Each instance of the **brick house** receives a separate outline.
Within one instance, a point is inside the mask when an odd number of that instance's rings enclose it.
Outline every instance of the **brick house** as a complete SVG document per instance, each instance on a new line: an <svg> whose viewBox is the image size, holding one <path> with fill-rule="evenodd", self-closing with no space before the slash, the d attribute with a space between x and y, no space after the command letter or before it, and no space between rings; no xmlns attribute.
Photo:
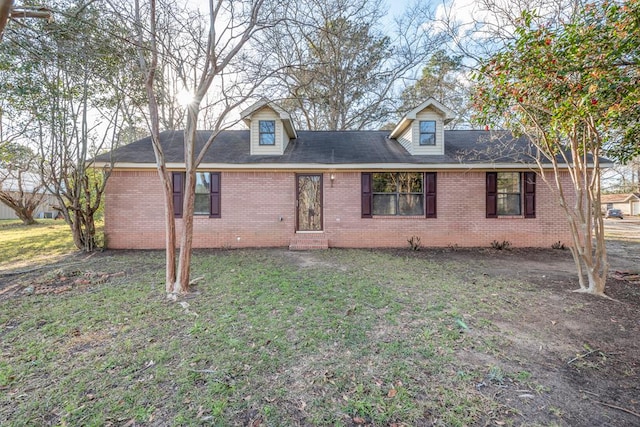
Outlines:
<svg viewBox="0 0 640 427"><path fill-rule="evenodd" d="M555 198L537 174L535 164L527 154L532 150L526 138L514 138L506 131L444 130L445 124L453 118L450 110L431 98L408 113L392 131L297 131L286 112L264 100L240 113L249 130L227 130L218 135L197 172L194 248L280 247L301 248L330 247L405 247L409 238L419 236L423 246L488 247L494 240L505 241L516 247L549 247L558 240L568 245L570 237L564 214ZM97 167L111 158L116 162L105 191L105 230L109 248L147 249L164 247L163 198L149 136L95 159ZM164 131L161 136L168 167L172 171L176 218L182 217L183 167L183 131ZM198 138L203 144L212 132L199 130ZM561 180L568 180L568 174L562 173Z"/></svg>

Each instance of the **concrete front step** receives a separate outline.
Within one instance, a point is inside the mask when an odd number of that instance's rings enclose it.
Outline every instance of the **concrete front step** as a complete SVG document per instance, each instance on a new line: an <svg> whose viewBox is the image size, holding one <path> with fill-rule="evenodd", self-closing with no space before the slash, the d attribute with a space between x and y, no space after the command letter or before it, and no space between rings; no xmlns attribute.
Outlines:
<svg viewBox="0 0 640 427"><path fill-rule="evenodd" d="M301 234L297 235L290 240L289 250L323 250L328 249L328 239L322 235L317 235L313 234L309 235Z"/></svg>

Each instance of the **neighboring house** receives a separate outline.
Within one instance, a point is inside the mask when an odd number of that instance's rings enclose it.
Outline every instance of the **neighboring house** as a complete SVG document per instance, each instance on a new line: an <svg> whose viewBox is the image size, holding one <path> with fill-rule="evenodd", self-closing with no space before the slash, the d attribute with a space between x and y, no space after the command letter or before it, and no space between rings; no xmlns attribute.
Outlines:
<svg viewBox="0 0 640 427"><path fill-rule="evenodd" d="M49 218L56 218L57 211L52 208L58 203L56 198L52 195L48 194L45 194L34 215L34 218L38 219ZM15 213L15 211L5 204L0 201L0 220L9 219L18 219L18 217Z"/></svg>
<svg viewBox="0 0 640 427"><path fill-rule="evenodd" d="M602 209L605 213L609 209L620 209L624 215L640 215L640 193L624 193L622 194L605 194L601 195L601 201Z"/></svg>
<svg viewBox="0 0 640 427"><path fill-rule="evenodd" d="M240 113L250 130L229 130L221 133L206 154L197 174L193 247L206 248L268 247L312 248L333 247L404 247L412 236L420 237L423 246L489 247L493 241L506 241L516 247L549 247L556 242L570 243L570 234L559 203L536 172L536 165L527 154L532 149L525 138L515 139L506 131L444 130L445 124L453 118L452 111L431 98L408 113L392 131L297 131L286 112L264 100ZM97 158L96 166L100 167L113 158L115 166L107 184L105 196L105 231L110 248L164 248L163 196L149 136ZM183 131L166 131L160 135L168 166L172 172L176 218L182 216L184 170ZM211 135L211 131L198 131L200 145ZM568 174L563 172L559 179L571 185ZM548 175L553 183L553 172L550 164Z"/></svg>
<svg viewBox="0 0 640 427"><path fill-rule="evenodd" d="M54 218L58 212L52 208L58 203L56 198L51 194L44 194L42 200L34 214L34 218ZM23 173L22 182L22 190L27 193L32 192L36 189L41 192L45 192L40 185L40 178L36 173ZM20 187L16 178L10 176L6 170L1 170L0 176L6 177L0 184L0 188L4 191L15 193L17 198ZM0 220L9 219L19 219L14 210L0 200Z"/></svg>

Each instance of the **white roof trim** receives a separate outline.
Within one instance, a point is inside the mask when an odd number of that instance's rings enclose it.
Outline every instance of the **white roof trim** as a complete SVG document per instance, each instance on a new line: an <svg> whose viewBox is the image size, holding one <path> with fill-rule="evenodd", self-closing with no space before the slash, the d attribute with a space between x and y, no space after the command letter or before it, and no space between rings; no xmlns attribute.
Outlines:
<svg viewBox="0 0 640 427"><path fill-rule="evenodd" d="M427 108L431 107L443 114L445 125L455 118L455 113L432 97L431 97L407 113L393 130L390 135L390 138L396 138L402 135L406 129L410 126L411 122L415 120L418 113L419 113Z"/></svg>
<svg viewBox="0 0 640 427"><path fill-rule="evenodd" d="M279 163L247 163L241 164L219 163L201 163L197 169L234 170L288 170L337 170L359 171L382 170L429 170L436 171L459 170L538 170L538 166L534 163L530 164L518 163L478 163L470 164L460 163L434 164L422 163L387 163L332 164L316 163L293 163L289 164ZM156 170L156 163L126 163L114 163L114 170L123 169ZM166 168L171 169L185 169L185 163L167 163ZM544 165L544 170L553 170L553 165ZM95 163L93 167L102 167L101 163Z"/></svg>
<svg viewBox="0 0 640 427"><path fill-rule="evenodd" d="M281 118L285 118L290 119L290 115L286 111L279 107L273 104L265 98L262 98L244 110L240 113L242 120L248 117L255 112L262 108L266 106L270 108L276 112Z"/></svg>

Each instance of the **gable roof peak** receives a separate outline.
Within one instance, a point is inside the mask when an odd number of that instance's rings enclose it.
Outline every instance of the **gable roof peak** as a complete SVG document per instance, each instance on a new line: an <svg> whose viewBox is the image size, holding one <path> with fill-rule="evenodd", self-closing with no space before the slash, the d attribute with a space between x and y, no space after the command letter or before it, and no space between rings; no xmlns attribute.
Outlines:
<svg viewBox="0 0 640 427"><path fill-rule="evenodd" d="M408 112L405 117L409 119L415 120L418 113L419 113L425 109L431 107L439 111L445 116L444 120L445 124L448 123L455 118L455 113L450 109L432 97L429 98Z"/></svg>
<svg viewBox="0 0 640 427"><path fill-rule="evenodd" d="M240 113L242 119L245 120L251 116L254 113L264 107L268 107L278 114L281 119L291 119L289 113L265 98L261 97L260 99L242 111Z"/></svg>

